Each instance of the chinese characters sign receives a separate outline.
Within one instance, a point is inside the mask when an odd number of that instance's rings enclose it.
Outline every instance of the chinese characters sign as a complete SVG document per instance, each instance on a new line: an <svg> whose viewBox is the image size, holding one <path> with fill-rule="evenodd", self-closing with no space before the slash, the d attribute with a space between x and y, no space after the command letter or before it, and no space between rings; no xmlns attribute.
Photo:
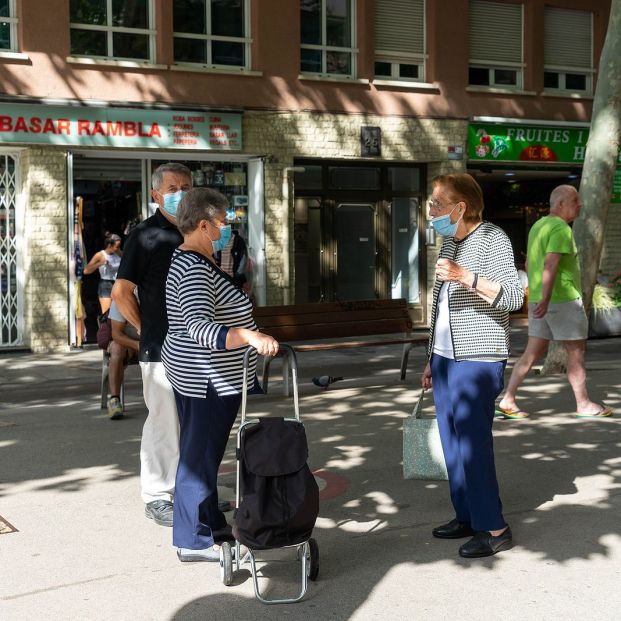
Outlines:
<svg viewBox="0 0 621 621"><path fill-rule="evenodd" d="M242 144L241 115L232 113L219 113L207 111L146 110L110 108L66 107L26 104L22 105L0 104L0 143L50 144L68 146L127 147L171 149L222 150L241 150Z"/></svg>

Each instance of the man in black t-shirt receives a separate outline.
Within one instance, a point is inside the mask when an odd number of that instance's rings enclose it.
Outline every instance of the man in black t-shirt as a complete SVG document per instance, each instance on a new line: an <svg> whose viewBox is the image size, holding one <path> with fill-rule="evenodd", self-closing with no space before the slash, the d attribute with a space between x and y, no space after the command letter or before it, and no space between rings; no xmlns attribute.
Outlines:
<svg viewBox="0 0 621 621"><path fill-rule="evenodd" d="M126 241L112 296L123 316L136 327L140 335L140 347L139 358L143 382L143 392L148 414L143 429L140 452L141 464L141 495L146 504L145 515L160 525L172 526L174 487L179 454L179 425L173 391L164 371L160 356L160 351L168 330L165 297L165 285L173 251L184 241L177 228L175 219L177 207L184 193L192 187L191 171L182 164L170 163L157 167L152 176L152 198L159 205L156 213L134 228ZM139 307L133 292L137 286L140 303Z"/></svg>

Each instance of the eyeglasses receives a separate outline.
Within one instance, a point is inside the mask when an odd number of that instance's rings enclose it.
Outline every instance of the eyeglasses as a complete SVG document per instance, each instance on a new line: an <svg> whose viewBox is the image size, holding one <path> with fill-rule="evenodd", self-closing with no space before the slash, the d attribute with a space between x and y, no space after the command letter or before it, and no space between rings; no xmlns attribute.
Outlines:
<svg viewBox="0 0 621 621"><path fill-rule="evenodd" d="M440 210L444 209L449 206L458 204L456 203L448 203L448 205L443 205L437 200L433 199L429 199L427 203L427 208L430 210Z"/></svg>

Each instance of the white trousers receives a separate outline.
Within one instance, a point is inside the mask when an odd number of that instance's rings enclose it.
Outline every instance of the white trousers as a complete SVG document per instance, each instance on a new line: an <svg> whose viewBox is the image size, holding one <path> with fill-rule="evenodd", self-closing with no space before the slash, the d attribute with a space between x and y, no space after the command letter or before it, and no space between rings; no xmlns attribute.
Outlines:
<svg viewBox="0 0 621 621"><path fill-rule="evenodd" d="M141 466L140 474L142 499L146 503L156 500L164 500L173 501L175 480L179 456L179 423L173 389L165 374L163 362L140 362L143 384L143 393L148 413L143 429L140 452Z"/></svg>

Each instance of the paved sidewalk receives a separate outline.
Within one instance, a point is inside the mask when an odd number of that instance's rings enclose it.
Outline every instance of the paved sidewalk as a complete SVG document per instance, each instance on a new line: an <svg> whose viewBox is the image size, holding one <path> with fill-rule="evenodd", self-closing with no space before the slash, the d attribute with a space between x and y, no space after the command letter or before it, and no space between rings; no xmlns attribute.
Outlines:
<svg viewBox="0 0 621 621"><path fill-rule="evenodd" d="M400 347L383 347L299 356L301 409L309 440L311 469L317 470L323 498L315 535L320 547L320 575L301 604L269 608L256 601L247 570L239 574L230 588L221 584L217 564L179 564L171 544L171 531L153 524L144 517L138 482L140 434L145 415L138 368L127 369L127 419L111 422L99 407L100 350L60 355L0 354L0 515L18 531L0 535L0 620L7 621L38 619L96 620L291 619L343 620L392 619L461 620L620 619L621 611L621 338L589 341L588 368L591 395L613 407L619 416L606 420L578 420L573 417L574 404L565 378L529 375L519 404L533 415L528 421L495 421L497 467L506 516L513 529L516 548L487 559L467 561L457 555L458 542L434 540L430 528L452 516L445 482L403 481L401 470L401 427L418 394L424 352L412 351L407 381L399 382ZM273 596L298 589L297 567L280 551L264 566L262 584ZM281 396L277 366L267 396L250 399L250 414L291 414L291 401ZM232 439L219 477L223 494L233 498L235 464ZM319 374L343 375L345 379L323 392L310 381ZM515 330L514 351L520 354L525 340L524 329Z"/></svg>

